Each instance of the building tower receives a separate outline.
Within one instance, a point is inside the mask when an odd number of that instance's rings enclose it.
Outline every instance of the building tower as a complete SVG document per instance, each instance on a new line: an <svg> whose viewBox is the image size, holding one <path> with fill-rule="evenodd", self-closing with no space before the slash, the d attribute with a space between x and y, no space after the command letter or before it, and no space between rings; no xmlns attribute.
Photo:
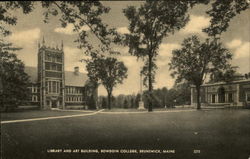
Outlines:
<svg viewBox="0 0 250 159"><path fill-rule="evenodd" d="M59 108L64 109L65 107L65 91L64 93L65 85L64 64L64 60L63 43L61 44L61 48L54 48L46 46L44 38L43 37L42 45L38 44L38 82L40 89L40 108L43 109Z"/></svg>

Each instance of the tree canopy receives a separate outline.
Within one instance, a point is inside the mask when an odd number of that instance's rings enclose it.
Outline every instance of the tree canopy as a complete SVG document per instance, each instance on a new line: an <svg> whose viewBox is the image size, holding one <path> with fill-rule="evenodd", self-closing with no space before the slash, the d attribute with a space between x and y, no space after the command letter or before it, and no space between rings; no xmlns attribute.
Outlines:
<svg viewBox="0 0 250 159"><path fill-rule="evenodd" d="M229 26L229 23L233 17L234 17L238 14L247 9L249 9L250 3L248 0L216 0L218 1L213 1L211 5L212 5L211 9L207 11L207 13L211 18L209 27L205 28L204 30L209 36L218 37L224 32L226 32Z"/></svg>
<svg viewBox="0 0 250 159"><path fill-rule="evenodd" d="M1 84L2 89L0 92L1 110L5 110L18 106L18 105L23 103L24 101L28 99L30 94L28 89L29 83L30 85L29 77L24 71L24 65L22 61L17 58L16 54L12 53L19 48L15 48L11 46L13 45L9 43L5 43L2 41L0 41L0 80Z"/></svg>
<svg viewBox="0 0 250 159"><path fill-rule="evenodd" d="M35 9L36 5L39 4L45 9L43 14L44 16L44 22L47 23L49 22L49 16L58 16L62 27L65 27L69 24L73 24L74 28L73 31L77 32L78 38L74 41L78 43L78 47L84 49L84 53L88 55L97 54L101 54L106 52L115 53L109 45L117 38L117 31L113 28L109 28L108 25L103 22L100 15L107 14L111 8L104 6L101 2L97 1L92 2L90 1L43 1L39 2L31 1L6 1L1 3L0 8L0 12L2 15L0 18L0 23L12 25L16 24L18 19L14 15L10 14L12 9L22 9L23 13L27 14L31 12ZM99 46L94 46L92 42L88 38L90 34L94 35L98 39L99 43ZM0 26L0 30L3 35L9 35L11 32L2 26ZM84 30L83 27L88 27L90 31Z"/></svg>
<svg viewBox="0 0 250 159"><path fill-rule="evenodd" d="M208 73L212 73L218 71L225 70L231 67L228 62L232 59L232 55L227 49L223 47L222 43L218 42L215 38L212 42L208 38L205 42L201 42L197 36L193 36L185 39L181 45L182 47L181 49L177 49L172 52L173 56L170 63L170 70L174 71L170 74L174 77L177 77L177 82L184 80L188 81L192 84L196 86L197 94L198 95L197 102L197 108L200 109L200 103L199 99L200 87L203 83Z"/></svg>
<svg viewBox="0 0 250 159"><path fill-rule="evenodd" d="M96 57L88 61L87 62L87 69L89 78L96 83L99 82L104 86L107 91L108 95L108 108L111 109L111 100L113 88L119 84L122 84L124 79L127 78L127 69L123 62L119 62L116 58L108 57L97 57L96 55Z"/></svg>
<svg viewBox="0 0 250 159"><path fill-rule="evenodd" d="M126 34L125 41L125 45L129 46L129 53L142 59L145 61L144 67L143 67L141 72L144 74L144 85L148 86L149 96L153 96L152 95L155 71L157 67L155 63L158 52L159 46L162 42L163 38L171 34L185 26L185 25L188 20L188 16L187 12L189 7L189 2L185 1L147 1L138 8L131 6L127 7L123 12L129 21L129 28L130 34ZM149 106L148 111L152 111L152 105L149 100Z"/></svg>

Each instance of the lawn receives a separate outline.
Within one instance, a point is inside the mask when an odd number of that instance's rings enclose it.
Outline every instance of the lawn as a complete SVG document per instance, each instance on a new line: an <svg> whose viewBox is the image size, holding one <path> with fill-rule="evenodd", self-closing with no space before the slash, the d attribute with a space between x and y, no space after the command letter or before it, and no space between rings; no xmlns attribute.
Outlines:
<svg viewBox="0 0 250 159"><path fill-rule="evenodd" d="M113 114L101 112L91 116L86 116L70 118L46 120L17 123L2 124L1 130L2 138L2 154L3 158L16 158L20 159L37 158L88 158L112 158L116 159L123 158L162 158L166 159L175 158L184 158L221 159L247 159L250 155L250 110L235 110L225 109L221 110L171 112L135 113ZM107 149L117 150L126 149L124 152L134 149L138 151L143 150L175 150L175 154L167 153L125 153L81 153L76 151L71 153L59 152L65 149L88 149L101 151ZM201 152L194 155L193 150L198 150ZM58 150L58 152L50 152L55 150Z"/></svg>

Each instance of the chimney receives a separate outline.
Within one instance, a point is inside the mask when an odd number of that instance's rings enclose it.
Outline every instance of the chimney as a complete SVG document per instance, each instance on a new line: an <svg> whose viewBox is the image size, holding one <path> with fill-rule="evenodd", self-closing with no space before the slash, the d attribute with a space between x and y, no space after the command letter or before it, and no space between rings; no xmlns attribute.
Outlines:
<svg viewBox="0 0 250 159"><path fill-rule="evenodd" d="M79 73L79 67L77 66L75 67L74 68L74 72L77 76Z"/></svg>

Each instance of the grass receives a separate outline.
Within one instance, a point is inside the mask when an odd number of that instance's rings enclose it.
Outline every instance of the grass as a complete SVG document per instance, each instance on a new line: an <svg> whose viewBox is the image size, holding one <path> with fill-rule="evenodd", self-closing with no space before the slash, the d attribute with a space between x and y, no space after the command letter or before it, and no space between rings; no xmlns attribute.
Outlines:
<svg viewBox="0 0 250 159"><path fill-rule="evenodd" d="M250 155L250 110L232 110L218 110L183 112L143 113L133 114L109 114L101 113L91 116L29 122L19 123L3 124L1 132L2 136L2 154L3 158L16 158L20 159L37 158L96 158L162 158L166 159L175 158L181 158L224 159L247 159ZM161 149L175 150L176 154L125 154L117 153L111 154L97 154L93 153L89 154L85 153L47 153L47 149ZM194 149L200 150L201 154L193 154Z"/></svg>

